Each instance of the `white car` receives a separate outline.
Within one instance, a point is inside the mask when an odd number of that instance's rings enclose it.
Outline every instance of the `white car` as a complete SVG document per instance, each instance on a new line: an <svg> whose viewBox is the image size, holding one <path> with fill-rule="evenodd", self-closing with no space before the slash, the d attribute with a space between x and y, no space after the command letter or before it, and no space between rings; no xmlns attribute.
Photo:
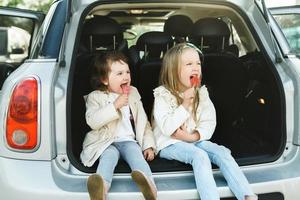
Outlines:
<svg viewBox="0 0 300 200"><path fill-rule="evenodd" d="M248 179L254 191L261 200L299 200L300 176L300 110L300 61L298 55L292 51L284 35L265 6L264 0L249 1L245 0L188 0L184 1L172 0L155 1L149 0L138 1L130 0L115 1L91 0L58 0L53 3L41 27L37 26L38 20L34 19L33 28L32 37L28 59L7 77L1 90L0 103L0 199L11 200L28 199L35 200L85 200L89 198L86 186L88 176L95 172L97 163L90 168L83 166L79 157L84 136L89 130L85 120L85 105L83 96L91 91L89 80L91 72L90 67L94 56L110 50L121 50L129 58L133 83L140 92L145 109L150 119L153 100L152 89L157 86L162 57L167 49L181 41L188 41L199 47L204 52L203 75L203 82L207 87L217 111L217 126L212 140L228 147ZM158 200L186 200L199 199L191 167L183 163L157 158L150 163L158 189ZM143 200L142 195L131 179L129 167L121 160L115 171L111 188L108 196L108 200ZM220 171L214 166L213 172L221 198L225 200L235 199Z"/></svg>

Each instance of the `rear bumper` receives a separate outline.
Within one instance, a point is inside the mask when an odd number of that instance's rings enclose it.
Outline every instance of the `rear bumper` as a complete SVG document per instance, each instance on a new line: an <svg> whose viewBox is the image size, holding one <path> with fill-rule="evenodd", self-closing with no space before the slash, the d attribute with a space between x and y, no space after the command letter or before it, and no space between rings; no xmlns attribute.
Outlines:
<svg viewBox="0 0 300 200"><path fill-rule="evenodd" d="M44 199L42 200L85 200L89 199L86 189L86 180L88 176L84 174L80 175L71 175L57 166L55 161L31 161L11 159L0 157L0 187L1 199L17 200L21 199L36 200ZM281 193L285 200L294 200L299 198L300 178L300 160L295 158L284 165L275 164L255 167L243 168L243 170L250 182L254 192L258 194ZM199 199L195 186L192 173L189 172L185 173L158 173L154 175L155 180L158 188L158 200L172 199L177 200L188 200ZM114 176L113 184L109 196L109 200L142 200L144 199L138 190L128 174L120 174ZM215 177L221 197L232 197L232 194L219 172L215 172Z"/></svg>
<svg viewBox="0 0 300 200"><path fill-rule="evenodd" d="M0 181L1 199L14 200L27 199L35 200L66 199L87 199L84 194L74 194L74 192L69 192L62 189L58 187L54 180L51 168L51 161L30 161L9 159L0 157L0 168L1 174Z"/></svg>

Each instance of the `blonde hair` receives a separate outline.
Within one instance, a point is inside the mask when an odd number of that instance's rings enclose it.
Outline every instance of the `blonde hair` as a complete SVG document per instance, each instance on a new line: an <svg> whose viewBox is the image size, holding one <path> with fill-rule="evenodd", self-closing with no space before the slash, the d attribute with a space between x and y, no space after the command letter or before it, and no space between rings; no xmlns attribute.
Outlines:
<svg viewBox="0 0 300 200"><path fill-rule="evenodd" d="M181 43L176 45L167 51L163 59L162 66L160 74L160 84L162 85L171 92L171 94L175 96L178 105L182 104L183 100L180 96L179 93L179 89L181 85L179 74L180 66L180 60L184 50L189 49L193 49L197 51L200 55L198 56L203 56L202 52L195 46L193 44L189 43ZM196 111L198 107L199 103L199 93L196 89L196 93L192 108L192 110L193 118L196 119Z"/></svg>

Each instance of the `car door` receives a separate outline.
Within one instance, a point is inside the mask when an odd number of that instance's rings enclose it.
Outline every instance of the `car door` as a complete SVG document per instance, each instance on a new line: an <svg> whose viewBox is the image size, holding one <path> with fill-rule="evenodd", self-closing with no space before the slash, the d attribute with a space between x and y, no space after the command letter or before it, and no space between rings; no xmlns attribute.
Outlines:
<svg viewBox="0 0 300 200"><path fill-rule="evenodd" d="M2 88L3 83L8 76L13 71L24 62L24 60L30 56L31 49L35 37L43 21L45 15L40 12L36 12L28 10L12 8L4 7L0 7L0 88Z"/></svg>
<svg viewBox="0 0 300 200"><path fill-rule="evenodd" d="M300 74L300 68L297 66L300 66L300 22L300 5L294 5L296 6L281 7L269 8L270 20L270 24L279 46L284 58L287 62L289 66L295 74ZM298 109L300 107L296 106L295 107L287 108L287 110L290 109L294 110L294 116L296 120L294 123L295 125L295 129L299 129L300 120L300 113ZM297 131L293 138L293 144L300 145L300 136L299 131ZM300 81L298 76L294 76L292 80L295 88L299 90ZM294 99L298 99L298 92L292 92ZM291 117L287 115L287 118Z"/></svg>
<svg viewBox="0 0 300 200"><path fill-rule="evenodd" d="M287 40L290 47L290 53L295 53L293 54L299 55L300 53L300 4L295 6L294 6L270 8L270 11L277 23L281 29Z"/></svg>

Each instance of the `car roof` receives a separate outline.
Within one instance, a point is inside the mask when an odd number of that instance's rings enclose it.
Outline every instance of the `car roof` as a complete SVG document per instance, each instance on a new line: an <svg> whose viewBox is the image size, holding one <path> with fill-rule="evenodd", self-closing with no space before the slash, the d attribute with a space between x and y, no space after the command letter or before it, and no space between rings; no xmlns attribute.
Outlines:
<svg viewBox="0 0 300 200"><path fill-rule="evenodd" d="M91 4L96 2L100 4L102 3L105 4L127 4L127 6L130 6L130 4L138 4L142 6L143 4L145 5L150 3L154 5L156 4L158 9L159 8L164 4L172 3L171 4L171 6L174 2L179 3L197 3L197 0L195 1L187 2L189 1L180 2L176 0L172 1L164 1L162 0L158 2L157 1L149 0L138 0L140 1L134 0L125 0L121 1L115 0L110 0L109 2L105 0L67 0L72 9L73 12L75 12L90 5ZM254 0L253 1L243 0L215 0L214 3L215 5L222 4L233 4L238 7L246 9L252 6L255 4ZM203 4L207 3L209 4L213 3L209 0L198 0L200 4L201 3Z"/></svg>

